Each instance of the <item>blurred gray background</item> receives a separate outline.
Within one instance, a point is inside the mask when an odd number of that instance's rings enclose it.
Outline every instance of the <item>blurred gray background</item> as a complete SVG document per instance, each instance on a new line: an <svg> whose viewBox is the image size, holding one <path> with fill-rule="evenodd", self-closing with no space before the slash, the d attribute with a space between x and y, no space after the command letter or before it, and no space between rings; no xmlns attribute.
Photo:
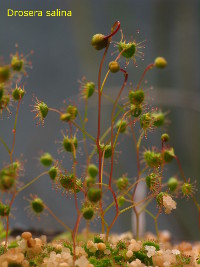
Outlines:
<svg viewBox="0 0 200 267"><path fill-rule="evenodd" d="M153 95L154 103L166 111L170 110L169 118L172 123L168 127L168 131L171 137L171 142L184 168L185 175L200 186L200 77L199 73L200 65L200 2L196 0L86 0L75 0L71 1L57 0L0 0L0 53L5 61L9 61L9 54L15 52L15 44L18 43L20 52L28 54L30 50L34 50L34 55L30 59L33 64L33 70L28 70L29 78L22 81L27 92L20 110L17 134L15 156L19 157L23 153L23 159L27 160L25 167L26 171L22 181L26 183L44 170L38 163L39 151L48 151L57 157L56 155L59 144L55 144L55 140L62 141L61 129L65 130L66 126L60 123L56 114L50 113L45 122L45 127L37 127L30 111L32 93L52 107L59 108L64 106L63 100L79 102L78 90L79 86L78 81L83 75L97 83L97 74L102 52L96 52L90 45L91 36L98 32L109 33L112 25L116 20L120 20L123 31L128 40L130 36L136 37L138 28L140 32L138 40L147 40L144 61L137 60L138 69L131 62L128 67L130 81L136 84L145 66L153 61L156 56L164 56L168 62L167 68L162 71L155 69L147 74L148 83L145 88L154 87ZM159 229L168 229L179 239L198 239L200 235L198 225L198 213L191 200L179 199L178 204L178 209L168 216L162 215L159 220ZM74 211L73 200L68 199L52 189L51 183L46 176L22 193L28 197L31 192L43 198L57 215L72 226L76 216ZM14 217L11 223L14 228L19 227L25 229L32 227L38 229L43 228L49 231L53 229L63 230L50 215L42 218L40 223L35 219L27 218L24 208L29 204L19 195L15 201L15 209L12 213ZM68 18L62 17L54 18L40 17L6 17L7 8L18 10L52 10L58 8L72 10L73 16ZM131 167L135 161L135 152L128 136L127 140L121 138L122 145L119 149L126 153L127 157L121 157L117 168L114 174L115 178L127 171L130 177L134 177L137 171ZM131 229L131 211L117 221L112 231L122 232ZM89 120L88 129L95 136L96 118L96 98L89 102ZM11 138L11 133L13 118L0 120L0 133L8 143ZM107 86L105 90L114 95L122 81L120 75L116 78L111 78L109 81L112 87ZM149 146L159 144L160 134L150 135L146 143ZM9 160L2 145L0 143L0 166ZM179 174L177 166L174 162L168 169L170 175ZM147 230L154 231L154 226L151 218L147 216ZM106 103L103 107L103 116L110 112L111 106ZM68 164L70 158L67 154L64 163ZM109 121L104 120L104 128L109 125ZM113 40L120 40L120 33ZM83 105L79 104L80 109L83 113ZM79 164L85 164L83 157ZM199 190L196 194L200 202ZM63 153L58 158L62 159ZM16 109L12 108L13 114ZM115 215L113 210L111 216ZM98 226L95 220L94 225ZM116 50L112 48L110 52Z"/></svg>

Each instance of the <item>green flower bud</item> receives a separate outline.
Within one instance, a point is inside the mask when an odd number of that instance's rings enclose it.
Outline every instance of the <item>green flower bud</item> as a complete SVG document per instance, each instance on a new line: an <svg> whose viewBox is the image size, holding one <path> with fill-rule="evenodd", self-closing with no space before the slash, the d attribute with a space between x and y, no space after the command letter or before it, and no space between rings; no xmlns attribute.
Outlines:
<svg viewBox="0 0 200 267"><path fill-rule="evenodd" d="M42 200L43 199L37 198L36 198L31 202L31 206L33 210L36 214L39 214L43 212L44 208L44 204Z"/></svg>
<svg viewBox="0 0 200 267"><path fill-rule="evenodd" d="M121 191L126 189L129 183L129 181L127 177L123 176L124 177L120 177L117 181L116 184L118 189Z"/></svg>
<svg viewBox="0 0 200 267"><path fill-rule="evenodd" d="M109 68L110 72L115 73L116 73L120 70L120 66L118 62L116 61L111 61L109 64Z"/></svg>
<svg viewBox="0 0 200 267"><path fill-rule="evenodd" d="M146 150L143 155L144 157L144 159L146 163L148 166L153 168L155 167L159 167L161 164L162 160L161 153L155 153L154 151Z"/></svg>
<svg viewBox="0 0 200 267"><path fill-rule="evenodd" d="M156 67L159 68L165 68L167 65L167 60L166 62L165 58L161 57L157 57L154 62Z"/></svg>
<svg viewBox="0 0 200 267"><path fill-rule="evenodd" d="M102 191L100 189L96 188L89 188L87 196L89 200L90 201L96 203L102 198Z"/></svg>
<svg viewBox="0 0 200 267"><path fill-rule="evenodd" d="M78 110L75 106L69 105L67 108L67 114L68 112L71 116L72 121L73 120L77 117L78 111Z"/></svg>
<svg viewBox="0 0 200 267"><path fill-rule="evenodd" d="M2 83L8 81L8 80L10 77L10 70L9 66L3 66L1 67L0 68L0 83Z"/></svg>
<svg viewBox="0 0 200 267"><path fill-rule="evenodd" d="M15 183L15 176L10 172L8 172L10 171L6 169L5 171L5 169L1 171L0 174L0 189L4 191L7 191L11 189Z"/></svg>
<svg viewBox="0 0 200 267"><path fill-rule="evenodd" d="M155 112L151 114L151 115L153 121L153 125L156 127L160 127L164 125L165 121L165 117L164 113L160 112Z"/></svg>
<svg viewBox="0 0 200 267"><path fill-rule="evenodd" d="M157 185L160 180L158 176L159 175L154 174L156 173L153 173L149 174L146 178L146 183L147 187L151 190L154 189L155 185Z"/></svg>
<svg viewBox="0 0 200 267"><path fill-rule="evenodd" d="M23 98L23 97L25 93L25 91L23 89L19 88L16 87L13 91L12 94L13 99L16 101L17 101Z"/></svg>
<svg viewBox="0 0 200 267"><path fill-rule="evenodd" d="M72 152L77 149L78 143L77 138L75 136L72 138L67 137L69 136L65 136L63 139L63 145L64 149L68 152Z"/></svg>
<svg viewBox="0 0 200 267"><path fill-rule="evenodd" d="M144 130L148 129L151 125L152 120L151 115L150 113L146 113L142 115L141 114L140 120L140 124L143 129Z"/></svg>
<svg viewBox="0 0 200 267"><path fill-rule="evenodd" d="M88 167L88 172L91 177L94 178L97 176L99 170L98 169L96 165L92 164L91 163Z"/></svg>
<svg viewBox="0 0 200 267"><path fill-rule="evenodd" d="M164 142L168 142L169 140L169 135L166 133L165 133L161 135L161 141Z"/></svg>
<svg viewBox="0 0 200 267"><path fill-rule="evenodd" d="M24 63L24 61L17 56L16 55L12 57L11 64L13 70L16 71L21 71L23 67Z"/></svg>
<svg viewBox="0 0 200 267"><path fill-rule="evenodd" d="M183 194L187 196L191 194L193 189L192 186L193 185L189 183L185 183L183 184L181 189L182 189Z"/></svg>
<svg viewBox="0 0 200 267"><path fill-rule="evenodd" d="M94 216L94 209L91 205L87 204L83 205L81 210L84 218L87 220L91 220Z"/></svg>
<svg viewBox="0 0 200 267"><path fill-rule="evenodd" d="M175 156L174 149L172 148L168 148L166 149L165 149L163 153L164 153L163 156L165 163L169 163L173 160Z"/></svg>
<svg viewBox="0 0 200 267"><path fill-rule="evenodd" d="M9 206L4 204L1 202L0 203L0 216L4 217L5 216L9 216L10 212L10 207Z"/></svg>
<svg viewBox="0 0 200 267"><path fill-rule="evenodd" d="M169 188L171 192L173 192L177 189L178 185L178 181L175 177L171 177L168 181L168 188Z"/></svg>
<svg viewBox="0 0 200 267"><path fill-rule="evenodd" d="M45 153L40 157L40 161L42 165L46 167L50 166L53 162L53 159L50 153Z"/></svg>
<svg viewBox="0 0 200 267"><path fill-rule="evenodd" d="M95 90L95 84L92 82L87 82L84 86L84 93L83 94L86 99L87 99L92 96Z"/></svg>
<svg viewBox="0 0 200 267"><path fill-rule="evenodd" d="M43 102L40 102L38 105L41 117L43 119L47 116L48 112L48 110L49 110L47 105Z"/></svg>
<svg viewBox="0 0 200 267"><path fill-rule="evenodd" d="M159 206L163 206L163 196L167 194L163 192L160 192L156 197L156 201Z"/></svg>
<svg viewBox="0 0 200 267"><path fill-rule="evenodd" d="M125 203L125 198L123 196L118 199L118 203L119 207L122 207Z"/></svg>
<svg viewBox="0 0 200 267"><path fill-rule="evenodd" d="M106 45L107 47L109 41L108 40L103 34L97 34L93 35L91 42L92 46L97 50L100 50L106 48Z"/></svg>
<svg viewBox="0 0 200 267"><path fill-rule="evenodd" d="M63 121L67 122L70 121L71 117L71 114L69 113L64 113L60 115L60 120Z"/></svg>
<svg viewBox="0 0 200 267"><path fill-rule="evenodd" d="M81 179L76 179L74 191L77 193L80 192L83 186Z"/></svg>
<svg viewBox="0 0 200 267"><path fill-rule="evenodd" d="M118 48L119 52L123 52L122 53L121 55L126 58L129 59L133 57L136 51L136 43L132 42L128 43L123 42L119 42L118 44ZM121 51L125 50L124 51L124 52Z"/></svg>
<svg viewBox="0 0 200 267"><path fill-rule="evenodd" d="M140 90L132 91L133 90L129 91L129 99L131 104L138 105L142 104L142 103L144 100L145 94L144 96L144 92L141 88Z"/></svg>
<svg viewBox="0 0 200 267"><path fill-rule="evenodd" d="M54 181L56 179L57 175L57 167L53 166L49 169L48 175L49 173L49 177L52 178L50 179Z"/></svg>
<svg viewBox="0 0 200 267"><path fill-rule="evenodd" d="M112 156L112 151L111 144L105 144L107 145L101 144L100 143L100 148L103 154L104 151L104 158L108 158ZM97 150L99 153L98 149Z"/></svg>
<svg viewBox="0 0 200 267"><path fill-rule="evenodd" d="M125 120L118 120L116 124L116 126L120 133L124 133L126 130L127 125L127 121Z"/></svg>
<svg viewBox="0 0 200 267"><path fill-rule="evenodd" d="M70 175L62 175L59 181L62 187L68 190L73 190L74 188L75 182L74 175L72 174Z"/></svg>
<svg viewBox="0 0 200 267"><path fill-rule="evenodd" d="M142 112L142 108L141 105L137 105L131 104L131 109L130 107L131 111L131 115L134 117L139 117L140 116Z"/></svg>

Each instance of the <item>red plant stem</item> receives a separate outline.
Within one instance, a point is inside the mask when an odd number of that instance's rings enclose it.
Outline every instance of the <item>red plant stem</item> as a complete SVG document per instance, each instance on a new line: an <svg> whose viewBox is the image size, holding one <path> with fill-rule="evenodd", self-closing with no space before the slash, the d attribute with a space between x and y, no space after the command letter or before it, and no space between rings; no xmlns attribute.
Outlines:
<svg viewBox="0 0 200 267"><path fill-rule="evenodd" d="M112 222L108 228L107 230L106 237L106 241L108 238L108 234L109 236L110 231L113 226L119 215L119 208L116 195L111 186L108 187L108 188L111 192L113 196L115 203L116 209L116 213L114 218Z"/></svg>
<svg viewBox="0 0 200 267"><path fill-rule="evenodd" d="M102 67L108 50L109 46L109 44L108 44L104 52L103 57L100 64L98 79L98 125L97 136L96 143L99 154L99 184L101 181L101 164L102 152L100 148L100 135L101 119L101 94L102 96L101 89L101 77Z"/></svg>
<svg viewBox="0 0 200 267"><path fill-rule="evenodd" d="M120 22L118 21L116 21L113 26L111 30L111 33L104 38L107 39L108 39L115 35L119 30L120 28ZM115 26L116 28L114 31Z"/></svg>
<svg viewBox="0 0 200 267"><path fill-rule="evenodd" d="M109 181L109 187L111 187L112 178L113 170L114 153L113 139L114 135L113 131L114 125L114 118L113 120L114 116L115 110L120 97L126 85L128 77L128 73L125 70L121 69L119 70L124 73L125 76L123 84L117 97L114 104L111 117L111 146L112 150L111 161L111 165Z"/></svg>
<svg viewBox="0 0 200 267"><path fill-rule="evenodd" d="M155 63L152 63L146 67L142 75L136 88L136 90L138 90L147 72L148 71L154 67L155 65Z"/></svg>
<svg viewBox="0 0 200 267"><path fill-rule="evenodd" d="M175 158L178 164L180 172L185 182L187 182L187 180L185 176L180 162L177 156L175 156Z"/></svg>
<svg viewBox="0 0 200 267"><path fill-rule="evenodd" d="M73 266L75 267L75 263L76 257L75 253L76 249L75 251L76 247L76 238L80 222L82 214L80 212L77 217L76 223L72 233L73 247L73 255L74 253L73 258Z"/></svg>

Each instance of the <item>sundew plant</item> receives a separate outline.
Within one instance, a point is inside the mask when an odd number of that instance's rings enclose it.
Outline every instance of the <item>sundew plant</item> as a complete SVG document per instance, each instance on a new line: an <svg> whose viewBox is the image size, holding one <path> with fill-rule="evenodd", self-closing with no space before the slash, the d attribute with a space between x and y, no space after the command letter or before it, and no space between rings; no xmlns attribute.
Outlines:
<svg viewBox="0 0 200 267"><path fill-rule="evenodd" d="M81 83L81 99L84 105L84 114L81 113L77 105L69 103L63 108L49 107L47 101L43 102L34 96L32 109L38 124L44 126L45 119L50 112L56 112L61 125L65 129L60 144L63 155L72 163L65 165L47 151L41 155L39 160L45 170L29 182L24 181L24 186L19 182L25 166L21 159L15 157L15 145L17 134L18 113L26 92L25 88L21 85L21 78L26 74L27 68L31 66L27 56L21 55L18 52L11 56L11 62L7 64L2 64L0 68L0 111L2 119L0 123L0 131L7 114L15 117L14 124L11 135L11 142L7 144L0 132L1 156L7 152L11 161L5 164L0 171L0 215L5 224L5 248L7 248L8 241L10 216L13 204L18 194L25 194L25 189L35 183L42 177L47 175L59 192L69 195L74 198L77 216L74 227L70 228L67 223L68 213L65 222L56 217L56 211L51 210L36 192L27 198L30 206L30 211L39 216L45 211L49 214L71 234L72 242L71 249L74 265L76 260L76 250L77 238L80 222L84 221L88 232L90 232L90 224L95 220L101 220L101 233L105 238L105 243L109 240L110 232L119 216L132 209L136 218L136 234L135 239L139 240L140 214L145 211L155 222L155 231L159 240L158 219L163 210L167 215L176 209L176 197L182 197L191 198L199 211L199 205L194 195L195 191L194 184L186 177L173 147L170 146L169 134L162 129L167 121L167 113L149 103L144 81L147 72L165 68L168 62L162 57L156 57L155 61L148 65L136 84L128 74L128 69L134 67L139 58L143 58L144 42L139 42L135 40L126 40L120 28L120 22L116 21L111 29L111 34L105 35L100 33L93 35L91 42L91 49L96 49L98 53L102 53L102 58L99 67L97 82L95 77L90 80L83 79ZM117 160L121 160L117 152L119 148L123 154L123 141L120 136L126 136L127 130L131 135L135 146L136 160L132 165L137 172L137 177L130 177L124 169L125 174L120 177L114 177L113 172ZM98 105L95 111L98 115L96 123L96 135L92 135L88 130L87 124L88 120L88 106L96 93L98 97ZM115 76L120 74L122 81L115 99L109 96L109 87L105 88L105 84L109 83L109 76ZM143 143L145 139L149 140L158 129L160 133L160 146L144 148ZM140 182L145 182L149 193L139 202L134 201L138 186ZM167 177L166 168L172 161L176 161L180 177ZM112 111L110 116L102 117L102 104L105 98L112 104ZM102 132L102 120L110 120L110 126L106 131ZM147 208L151 201L155 203L157 210L155 215ZM110 48L114 51L107 66L104 60L111 55L108 52ZM108 261L103 265L97 265L93 259L92 266L109 266ZM89 256L94 256L94 252L88 251L89 245L85 249ZM155 243L150 242L145 245L157 248ZM113 218L108 213L115 208L115 214ZM121 264L111 266L127 266L120 257ZM84 160L85 166L79 166L80 158ZM83 145L83 154L79 153L78 147ZM96 243L103 243L102 239L96 237ZM77 131L82 134L82 138L78 140ZM77 171L78 167L83 169L80 176ZM117 249L124 249L122 242ZM112 201L108 202L108 195L112 197ZM142 256L135 257L142 261ZM116 41L117 36L122 39ZM147 261L147 266L152 263ZM115 262L119 261L116 256ZM10 110L14 110L12 115Z"/></svg>

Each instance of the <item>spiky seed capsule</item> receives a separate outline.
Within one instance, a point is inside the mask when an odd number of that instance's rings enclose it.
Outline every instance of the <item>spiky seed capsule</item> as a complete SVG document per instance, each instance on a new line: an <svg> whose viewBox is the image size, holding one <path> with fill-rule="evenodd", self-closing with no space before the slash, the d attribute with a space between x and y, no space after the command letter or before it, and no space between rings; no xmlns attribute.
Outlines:
<svg viewBox="0 0 200 267"><path fill-rule="evenodd" d="M139 117L140 116L142 112L142 108L141 105L137 105L131 104L131 108L130 106L131 111L131 115L134 117Z"/></svg>
<svg viewBox="0 0 200 267"><path fill-rule="evenodd" d="M14 175L7 170L5 170L1 172L0 175L0 189L4 191L7 191L11 189L15 183L15 179Z"/></svg>
<svg viewBox="0 0 200 267"><path fill-rule="evenodd" d="M127 121L125 120L118 120L116 124L116 126L120 133L124 133L126 130L127 125Z"/></svg>
<svg viewBox="0 0 200 267"><path fill-rule="evenodd" d="M16 101L17 101L23 98L23 97L25 93L25 91L23 89L19 88L16 87L13 91L12 94L13 99Z"/></svg>
<svg viewBox="0 0 200 267"><path fill-rule="evenodd" d="M151 126L152 118L150 113L147 113L143 114L140 118L140 123L141 127L145 130L149 128Z"/></svg>
<svg viewBox="0 0 200 267"><path fill-rule="evenodd" d="M106 48L106 45L107 47L109 41L108 40L105 35L101 34L96 34L94 35L93 36L91 42L92 46L97 50L100 50Z"/></svg>
<svg viewBox="0 0 200 267"><path fill-rule="evenodd" d="M0 85L0 100L1 100L4 94L4 84L2 82Z"/></svg>
<svg viewBox="0 0 200 267"><path fill-rule="evenodd" d="M153 188L155 184L157 179L157 175L154 173L152 173L148 175L145 180L146 182L147 187L150 189L152 189Z"/></svg>
<svg viewBox="0 0 200 267"><path fill-rule="evenodd" d="M81 179L76 179L74 191L77 193L80 192L83 186Z"/></svg>
<svg viewBox="0 0 200 267"><path fill-rule="evenodd" d="M144 100L145 94L144 96L144 92L141 88L140 90L132 91L134 90L129 91L129 99L131 104L138 105L142 104L142 103Z"/></svg>
<svg viewBox="0 0 200 267"><path fill-rule="evenodd" d="M72 174L70 175L62 175L62 176L59 181L60 181L61 186L66 189L70 190L74 189L75 179L74 180L74 175Z"/></svg>
<svg viewBox="0 0 200 267"><path fill-rule="evenodd" d="M76 137L70 138L67 136L66 135L63 139L63 145L64 149L68 152L73 152L75 148L76 151L78 144L78 142Z"/></svg>
<svg viewBox="0 0 200 267"><path fill-rule="evenodd" d="M92 82L87 82L84 86L84 96L86 99L92 96L95 90L95 84Z"/></svg>
<svg viewBox="0 0 200 267"><path fill-rule="evenodd" d="M165 133L161 135L161 141L164 142L168 142L169 140L169 135L166 133Z"/></svg>
<svg viewBox="0 0 200 267"><path fill-rule="evenodd" d="M77 107L70 105L67 107L67 114L68 112L71 116L72 121L73 120L77 117L78 111Z"/></svg>
<svg viewBox="0 0 200 267"><path fill-rule="evenodd" d="M111 61L109 64L109 68L110 72L115 73L116 73L120 70L120 66L118 62L116 61Z"/></svg>
<svg viewBox="0 0 200 267"><path fill-rule="evenodd" d="M128 59L132 58L134 55L136 51L136 44L133 42L127 43L123 42L119 42L118 44L118 48L119 52L122 52L122 56Z"/></svg>
<svg viewBox="0 0 200 267"><path fill-rule="evenodd" d="M13 56L11 62L12 69L15 71L21 71L23 67L24 63L24 61L17 56Z"/></svg>
<svg viewBox="0 0 200 267"><path fill-rule="evenodd" d="M54 181L56 179L57 175L57 167L53 166L49 169L48 175L49 173L49 177L52 178L50 179Z"/></svg>
<svg viewBox="0 0 200 267"><path fill-rule="evenodd" d="M165 68L167 66L167 62L165 58L161 57L157 57L154 62L156 67L159 68Z"/></svg>
<svg viewBox="0 0 200 267"><path fill-rule="evenodd" d="M33 210L36 214L39 214L43 212L44 208L44 204L42 200L43 199L37 198L36 198L31 202L31 206Z"/></svg>
<svg viewBox="0 0 200 267"><path fill-rule="evenodd" d="M182 188L181 188L184 195L186 195L186 196L191 194L192 192L192 184L188 183L184 183L182 186Z"/></svg>
<svg viewBox="0 0 200 267"><path fill-rule="evenodd" d="M143 155L144 155L144 159L146 163L148 166L153 168L155 167L159 167L161 164L162 160L161 153L155 153L154 151L146 150Z"/></svg>
<svg viewBox="0 0 200 267"><path fill-rule="evenodd" d="M125 203L125 198L123 196L118 199L118 203L119 207L122 207Z"/></svg>
<svg viewBox="0 0 200 267"><path fill-rule="evenodd" d="M88 172L91 177L94 178L96 177L98 173L98 169L96 165L94 164L90 164L88 167Z"/></svg>
<svg viewBox="0 0 200 267"><path fill-rule="evenodd" d="M161 192L157 195L156 200L157 204L160 206L164 205L163 204L163 196L167 194L163 192Z"/></svg>
<svg viewBox="0 0 200 267"><path fill-rule="evenodd" d="M91 220L93 218L94 214L94 210L92 206L84 207L83 205L82 210L83 217L87 220Z"/></svg>
<svg viewBox="0 0 200 267"><path fill-rule="evenodd" d="M10 213L10 207L9 206L4 204L0 202L0 216L5 217L3 216L8 216Z"/></svg>
<svg viewBox="0 0 200 267"><path fill-rule="evenodd" d="M111 144L105 144L107 145L101 144L100 143L100 148L103 154L104 151L104 158L108 158L112 156L112 151ZM98 149L97 150L99 153Z"/></svg>
<svg viewBox="0 0 200 267"><path fill-rule="evenodd" d="M42 120L43 119L47 116L48 112L48 110L49 110L47 105L43 102L40 102L38 105L40 112Z"/></svg>
<svg viewBox="0 0 200 267"><path fill-rule="evenodd" d="M168 188L169 188L171 192L173 192L177 189L178 185L178 180L174 177L172 177L168 180L167 185L168 183Z"/></svg>
<svg viewBox="0 0 200 267"><path fill-rule="evenodd" d="M100 189L96 188L90 188L88 191L87 198L88 196L89 201L96 203L102 198L102 193Z"/></svg>
<svg viewBox="0 0 200 267"><path fill-rule="evenodd" d="M172 148L169 148L165 149L163 153L164 153L163 156L165 163L170 163L175 157L174 149Z"/></svg>
<svg viewBox="0 0 200 267"><path fill-rule="evenodd" d="M119 178L118 179L116 184L118 189L121 191L126 189L128 185L129 181L127 177L124 176Z"/></svg>
<svg viewBox="0 0 200 267"><path fill-rule="evenodd" d="M63 121L67 122L70 121L71 117L71 114L69 113L64 113L60 115L60 120Z"/></svg>
<svg viewBox="0 0 200 267"><path fill-rule="evenodd" d="M156 127L160 127L164 125L165 121L165 114L161 112L155 112L151 114L153 122L153 125Z"/></svg>
<svg viewBox="0 0 200 267"><path fill-rule="evenodd" d="M9 66L2 66L4 67L0 67L0 83L2 83L8 81L8 80L10 76L10 70Z"/></svg>
<svg viewBox="0 0 200 267"><path fill-rule="evenodd" d="M45 167L49 167L53 162L53 159L50 153L44 153L40 158L40 160L41 164L45 166Z"/></svg>

